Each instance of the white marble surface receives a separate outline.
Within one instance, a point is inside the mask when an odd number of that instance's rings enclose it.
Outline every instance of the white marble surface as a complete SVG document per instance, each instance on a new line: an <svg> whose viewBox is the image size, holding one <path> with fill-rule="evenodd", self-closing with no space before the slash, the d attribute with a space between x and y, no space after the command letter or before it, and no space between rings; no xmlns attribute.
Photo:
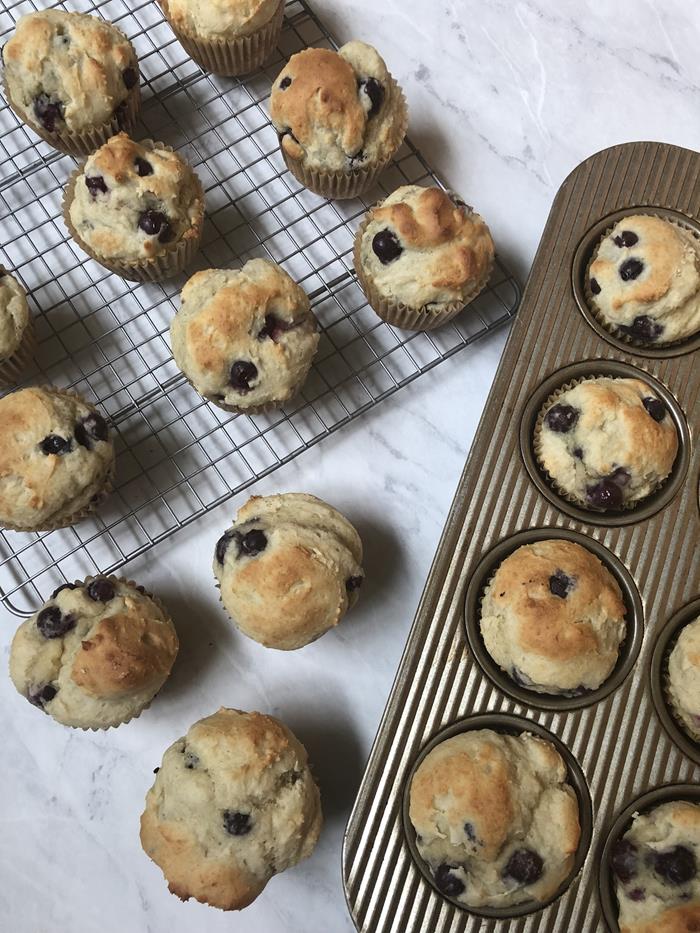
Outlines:
<svg viewBox="0 0 700 933"><path fill-rule="evenodd" d="M211 580L210 553L233 508L227 505L127 569L161 595L173 610L181 636L182 650L172 678L151 710L127 727L97 735L62 729L18 698L6 677L0 678L0 718L3 740L0 810L0 929L9 933L197 933L339 933L352 930L341 887L340 854L343 829L459 475L504 343L502 335L458 356L258 486L258 491L307 490L328 499L354 519L365 539L367 584L358 607L339 629L295 655L269 652L233 631L219 607ZM628 140L655 139L700 148L700 61L697 51L700 11L686 0L642 0L622 6L607 0L367 0L316 0L316 7L339 38L363 37L378 46L408 94L412 135L449 183L460 190L487 217L503 254L524 279L556 189L575 164L601 147ZM194 721L222 704L267 711L284 718L308 746L322 784L327 826L311 860L274 880L253 907L234 917L169 896L158 869L145 858L138 843L138 820L144 796L164 748ZM5 617L1 644L6 655L15 621Z"/></svg>

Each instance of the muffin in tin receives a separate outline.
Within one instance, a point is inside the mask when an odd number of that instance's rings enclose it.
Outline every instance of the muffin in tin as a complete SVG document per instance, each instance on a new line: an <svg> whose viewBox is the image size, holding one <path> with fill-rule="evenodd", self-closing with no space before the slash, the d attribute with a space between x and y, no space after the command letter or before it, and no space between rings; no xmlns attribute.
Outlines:
<svg viewBox="0 0 700 933"><path fill-rule="evenodd" d="M493 659L515 682L536 692L574 696L599 688L613 671L626 633L625 608L620 589L614 577L595 555L576 543L553 538L521 546L502 562L487 586L481 605L479 624L485 647Z"/></svg>
<svg viewBox="0 0 700 933"><path fill-rule="evenodd" d="M558 392L549 400L535 429L534 446L537 459L562 494L589 510L604 511L630 508L657 490L670 474L678 452L679 441L676 426L666 405L645 382L638 379L600 377L583 380Z"/></svg>
<svg viewBox="0 0 700 933"><path fill-rule="evenodd" d="M309 768L306 750L285 724L270 716L221 708L217 713L195 723L184 736L167 748L153 786L146 797L146 807L141 819L141 841L144 851L162 870L171 892L184 900L191 898L224 910L239 910L251 904L274 875L286 870L311 854L319 837L322 821L319 792Z"/></svg>
<svg viewBox="0 0 700 933"><path fill-rule="evenodd" d="M445 740L428 753L415 772L409 792L409 816L416 833L416 847L430 868L436 885L443 894L469 907L512 907L528 901L547 902L572 872L581 834L579 807L575 792L568 783L565 764L552 744L527 732L515 737L487 729L464 732Z"/></svg>
<svg viewBox="0 0 700 933"><path fill-rule="evenodd" d="M33 329L25 290L16 278L0 266L0 384L11 385L21 380L26 374L26 369L30 361L34 343Z"/></svg>
<svg viewBox="0 0 700 933"><path fill-rule="evenodd" d="M196 390L207 399L226 410L251 413L280 406L296 394L307 377L319 340L318 325L311 311L308 296L278 265L262 259L252 259L239 270L208 270L196 273L183 288L180 308L171 325L171 342L175 361Z"/></svg>
<svg viewBox="0 0 700 933"><path fill-rule="evenodd" d="M169 675L178 651L178 638L172 621L160 603L135 584L112 577L99 576L59 587L37 613L19 627L13 639L10 654L10 674L16 689L32 703L61 724L84 729L104 729L127 722L148 706Z"/></svg>
<svg viewBox="0 0 700 933"><path fill-rule="evenodd" d="M700 742L700 617L683 627L668 657L665 692L671 710L684 729L695 741Z"/></svg>
<svg viewBox="0 0 700 933"><path fill-rule="evenodd" d="M600 241L589 268L586 289L589 301L597 315L608 328L616 331L637 343L663 345L688 338L700 331L700 239L686 227L658 216L641 214L622 218Z"/></svg>
<svg viewBox="0 0 700 933"><path fill-rule="evenodd" d="M664 803L646 812L635 815L631 827L614 845L611 856L611 864L619 907L619 924L621 933L678 933L700 929L700 805L679 800Z"/></svg>

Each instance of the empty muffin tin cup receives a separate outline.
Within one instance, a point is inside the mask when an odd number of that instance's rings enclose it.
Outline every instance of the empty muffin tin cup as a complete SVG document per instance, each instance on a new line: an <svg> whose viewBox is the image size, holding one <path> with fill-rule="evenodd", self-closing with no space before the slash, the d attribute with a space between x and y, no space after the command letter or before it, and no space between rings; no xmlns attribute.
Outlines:
<svg viewBox="0 0 700 933"><path fill-rule="evenodd" d="M592 801L585 776L574 756L558 737L536 722L524 717L509 714L488 712L474 715L459 721L441 730L421 750L407 775L402 798L402 819L405 838L414 861L424 878L436 892L437 896L465 912L482 918L498 920L518 918L541 911L556 901L568 888L581 871L591 844L593 821ZM481 907L471 907L439 891L427 863L422 859L416 844L416 834L409 816L410 788L417 769L428 754L445 740L466 732L482 729L490 729L498 733L516 736L528 733L551 743L560 755L566 767L566 780L575 792L578 804L581 835L570 875L547 900L540 902L530 900L504 908Z"/></svg>
<svg viewBox="0 0 700 933"><path fill-rule="evenodd" d="M683 628L700 617L700 599L696 599L675 613L659 633L652 654L650 669L652 699L658 715L664 728L671 739L681 751L696 763L700 765L700 741L693 739L672 709L667 693L668 662L671 653Z"/></svg>
<svg viewBox="0 0 700 933"><path fill-rule="evenodd" d="M700 332L684 339L660 345L635 341L607 322L597 310L588 286L589 270L599 244L618 222L629 216L640 214L655 216L685 228L700 239L700 222L677 211L661 207L641 206L623 209L608 215L588 230L580 242L575 252L572 265L572 287L575 300L582 314L590 326L610 344L626 352L650 358L665 358L678 356L700 349Z"/></svg>
<svg viewBox="0 0 700 933"><path fill-rule="evenodd" d="M598 890L601 908L609 933L620 933L618 918L618 907L611 861L612 850L616 842L628 831L636 814L647 812L664 803L680 800L685 800L700 805L700 786L689 784L668 784L647 792L632 801L616 818L606 836L600 852L598 875Z"/></svg>
<svg viewBox="0 0 700 933"><path fill-rule="evenodd" d="M582 523L613 527L636 523L650 518L666 506L679 491L686 477L690 462L690 435L686 419L675 397L662 383L646 372L623 362L597 359L585 361L565 367L553 374L536 389L523 410L520 423L520 447L523 460L532 481L542 494L562 512ZM560 493L555 483L538 460L535 448L536 429L549 400L565 387L582 381L601 377L637 379L647 383L651 389L666 405L676 428L678 439L678 451L671 473L655 491L634 505L618 511L598 511L586 508Z"/></svg>
<svg viewBox="0 0 700 933"><path fill-rule="evenodd" d="M644 629L644 613L640 596L632 577L619 559L598 542L579 533L561 528L540 528L520 532L500 542L485 555L471 574L465 600L465 621L467 637L472 654L486 677L504 693L521 704L532 708L555 711L578 710L599 702L621 686L632 670L640 652ZM559 540L572 542L581 546L598 558L618 583L625 606L626 634L619 650L617 663L608 677L598 688L578 694L554 694L541 692L519 684L500 667L487 650L480 629L481 602L486 588L500 564L519 547L545 540Z"/></svg>

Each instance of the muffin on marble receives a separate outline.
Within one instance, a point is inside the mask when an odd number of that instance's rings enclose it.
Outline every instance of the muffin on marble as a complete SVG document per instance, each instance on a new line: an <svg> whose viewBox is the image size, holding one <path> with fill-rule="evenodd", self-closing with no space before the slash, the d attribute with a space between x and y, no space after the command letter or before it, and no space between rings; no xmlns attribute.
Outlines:
<svg viewBox="0 0 700 933"><path fill-rule="evenodd" d="M180 273L195 255L201 239L204 211L204 194L197 176L190 166L167 146L147 140L137 143L122 132L113 137L87 160L70 178L64 198L64 218L69 231L80 247L99 263L125 278L137 281L159 281Z"/></svg>
<svg viewBox="0 0 700 933"><path fill-rule="evenodd" d="M118 28L95 16L48 9L22 16L12 36L3 48L5 90L8 102L18 117L55 148L74 155L87 155L120 130L130 130L135 123L140 107L139 66L133 46Z"/></svg>
<svg viewBox="0 0 700 933"><path fill-rule="evenodd" d="M539 693L577 695L599 688L613 671L626 630L624 601L616 580L598 558L578 544L554 538L522 546L502 562L488 585L481 605L480 628L486 649L497 664L517 683Z"/></svg>
<svg viewBox="0 0 700 933"><path fill-rule="evenodd" d="M281 33L284 11L284 0L178 0L159 0L164 13L180 42L193 60L205 70L219 75L232 76L247 74L262 66L273 53Z"/></svg>
<svg viewBox="0 0 700 933"><path fill-rule="evenodd" d="M407 110L403 94L375 49L361 41L351 41L336 51L320 48L308 48L294 55L275 81L271 95L271 119L281 138L281 150L287 166L298 181L317 194L329 198L351 198L360 195L369 188L403 142L407 125Z"/></svg>
<svg viewBox="0 0 700 933"><path fill-rule="evenodd" d="M409 817L415 830L418 851L431 870L436 885L442 893L470 907L506 908L528 901L544 902L551 897L571 873L580 837L579 808L575 793L567 781L567 771L561 756L550 743L527 733L512 737L486 729L466 732L448 739L429 752L416 771L410 787Z"/></svg>
<svg viewBox="0 0 700 933"><path fill-rule="evenodd" d="M619 907L620 933L684 933L700 929L700 805L680 800L662 804L647 812L635 815L631 827L615 845L610 856Z"/></svg>
<svg viewBox="0 0 700 933"><path fill-rule="evenodd" d="M636 379L600 377L587 379L557 394L555 399L547 408L535 432L535 452L540 463L564 495L589 510L608 511L631 507L654 492L670 474L678 451L678 437L675 425L666 405L645 382Z"/></svg>
<svg viewBox="0 0 700 933"><path fill-rule="evenodd" d="M93 406L75 394L48 388L26 388L0 398L0 435L4 438L0 448L0 527L23 531L45 531L74 524L93 510L111 488L115 456L106 421Z"/></svg>
<svg viewBox="0 0 700 933"><path fill-rule="evenodd" d="M220 539L215 548L214 572L219 584L223 605L241 632L267 647L288 650L304 647L338 624L357 600L364 577L362 566L362 543L356 530L342 514L318 498L301 492L262 497L254 496L238 511L234 525Z"/></svg>
<svg viewBox="0 0 700 933"><path fill-rule="evenodd" d="M169 675L178 651L178 639L173 623L160 603L135 584L112 577L98 576L77 584L65 584L57 589L37 613L21 625L14 636L10 653L10 674L16 689L33 704L64 725L86 729L104 729L124 723L137 716L148 706Z"/></svg>
<svg viewBox="0 0 700 933"><path fill-rule="evenodd" d="M618 222L599 244L590 267L587 288L590 303L605 325L639 343L662 345L687 338L700 331L700 239L685 227L653 215L631 215Z"/></svg>
<svg viewBox="0 0 700 933"><path fill-rule="evenodd" d="M18 280L0 266L0 384L12 385L24 378L34 347L34 334L25 290Z"/></svg>
<svg viewBox="0 0 700 933"><path fill-rule="evenodd" d="M668 658L666 693L671 709L684 728L694 740L700 742L700 618L683 627Z"/></svg>
<svg viewBox="0 0 700 933"><path fill-rule="evenodd" d="M222 708L215 714L199 721L166 750L141 818L141 841L144 851L162 870L171 892L184 900L191 898L224 910L239 910L254 902L272 877L310 856L318 840L322 822L319 792L310 771L305 748L285 725L271 716Z"/></svg>
<svg viewBox="0 0 700 933"><path fill-rule="evenodd" d="M182 289L180 310L172 321L170 333L173 355L176 362L194 388L209 401L229 411L253 413L282 405L298 392L306 378L319 342L318 325L311 311L307 295L278 265L262 259L252 259L241 270L208 270L196 273Z"/></svg>
<svg viewBox="0 0 700 933"><path fill-rule="evenodd" d="M494 263L494 245L488 228L482 219L459 199L436 187L430 188L411 185L399 188L370 210L355 239L354 262L358 279L372 307L381 318L396 326L414 330L430 330L449 321L482 291L487 282Z"/></svg>

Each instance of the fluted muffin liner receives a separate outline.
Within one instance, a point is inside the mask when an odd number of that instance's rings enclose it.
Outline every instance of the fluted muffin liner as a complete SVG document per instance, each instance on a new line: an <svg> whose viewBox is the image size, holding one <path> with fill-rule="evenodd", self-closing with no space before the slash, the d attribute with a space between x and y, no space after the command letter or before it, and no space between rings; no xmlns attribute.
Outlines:
<svg viewBox="0 0 700 933"><path fill-rule="evenodd" d="M159 282L177 276L191 263L199 248L202 236L205 206L205 195L200 179L194 170L188 165L200 204L199 214L192 226L178 241L161 253L149 258L140 260L122 260L106 257L92 249L81 237L73 225L70 216L70 210L75 194L76 184L83 174L86 163L82 163L70 176L64 192L63 201L63 215L66 226L73 239L85 253L108 270L130 281L143 282ZM145 139L140 144L147 144L173 152L173 148L163 143Z"/></svg>
<svg viewBox="0 0 700 933"><path fill-rule="evenodd" d="M355 236L353 252L354 267L358 280L371 307L382 320L398 328L414 331L430 331L446 324L455 317L485 289L496 261L493 255L491 261L481 278L474 283L464 298L458 301L440 304L434 308L423 307L419 308L411 307L401 302L391 300L382 295L364 270L361 257L361 248L363 236L372 219L369 211Z"/></svg>
<svg viewBox="0 0 700 933"><path fill-rule="evenodd" d="M396 95L397 105L400 109L400 116L395 126L391 149L385 159L368 166L348 171L325 171L307 166L302 159L295 159L288 154L281 144L280 148L287 168L297 180L308 189L318 195L331 200L351 199L359 196L372 187L379 176L389 164L402 144L407 132L408 122L408 111L405 96L393 77L389 74L389 82L392 89L392 95Z"/></svg>
<svg viewBox="0 0 700 933"><path fill-rule="evenodd" d="M36 350L36 335L33 317L30 313L20 344L11 355L0 361L0 388L10 388L23 381L32 369ZM0 265L0 273L12 274L7 270Z"/></svg>
<svg viewBox="0 0 700 933"><path fill-rule="evenodd" d="M222 76L238 76L248 74L257 70L272 56L280 36L283 22L285 2L282 0L269 22L252 34L230 39L206 39L180 29L169 17L169 0L159 0L163 12L178 40L190 57L205 71Z"/></svg>
<svg viewBox="0 0 700 933"><path fill-rule="evenodd" d="M681 716L672 698L669 668L670 656L682 632L687 625L692 624L692 619L684 625L679 626L666 645L661 662L662 691L668 712L681 732L692 741L700 745L700 730L695 732Z"/></svg>

